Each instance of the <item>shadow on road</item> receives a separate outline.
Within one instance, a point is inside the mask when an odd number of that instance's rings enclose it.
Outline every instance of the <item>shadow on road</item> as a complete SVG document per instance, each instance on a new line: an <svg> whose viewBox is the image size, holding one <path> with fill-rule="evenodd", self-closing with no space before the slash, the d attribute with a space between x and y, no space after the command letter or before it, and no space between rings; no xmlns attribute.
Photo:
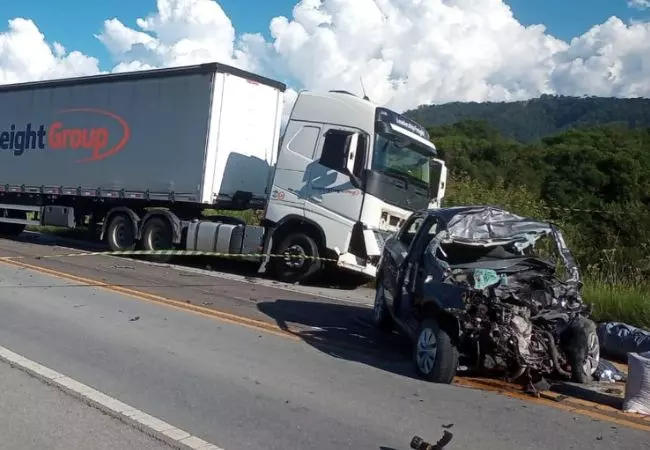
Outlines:
<svg viewBox="0 0 650 450"><path fill-rule="evenodd" d="M324 303L312 301L281 300L261 302L257 305L260 311L274 320L281 329L298 337L306 343L330 356L367 365L406 377L417 378L413 369L410 356L411 347L408 341L397 333L384 334L375 330L371 322L371 309L367 307L338 303Z"/></svg>

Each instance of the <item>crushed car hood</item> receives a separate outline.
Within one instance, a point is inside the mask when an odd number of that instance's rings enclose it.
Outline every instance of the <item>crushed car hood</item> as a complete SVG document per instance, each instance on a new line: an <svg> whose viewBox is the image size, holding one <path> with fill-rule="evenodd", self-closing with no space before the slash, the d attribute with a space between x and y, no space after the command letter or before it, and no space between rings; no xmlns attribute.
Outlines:
<svg viewBox="0 0 650 450"><path fill-rule="evenodd" d="M440 218L446 222L446 229L434 238L433 242L435 246L444 243L456 243L473 246L484 246L488 247L511 244L521 250L533 245L543 236L550 236L555 244L556 249L566 268L568 275L566 282L579 283L580 277L579 270L559 228L551 223L541 221L517 215L499 208L491 206L465 206L467 207L447 208L441 213ZM544 264L540 258L521 257L498 259L477 262L463 265L468 268L504 270L523 264L528 265L536 260L538 264Z"/></svg>

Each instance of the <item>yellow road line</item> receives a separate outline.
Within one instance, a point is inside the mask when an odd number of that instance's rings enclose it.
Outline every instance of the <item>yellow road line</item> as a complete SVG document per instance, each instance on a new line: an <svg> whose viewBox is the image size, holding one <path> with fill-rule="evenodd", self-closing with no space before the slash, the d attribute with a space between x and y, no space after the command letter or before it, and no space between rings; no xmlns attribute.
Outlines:
<svg viewBox="0 0 650 450"><path fill-rule="evenodd" d="M650 431L650 423L645 415L626 413L615 408L581 399L572 397L565 398L560 394L549 391L540 392L539 398L527 394L518 386L499 380L475 378L460 378L455 379L454 385L498 393L513 398L532 403L551 407L575 414L579 414L599 420L644 431Z"/></svg>
<svg viewBox="0 0 650 450"><path fill-rule="evenodd" d="M0 263L28 269L62 279L92 286L114 293L119 293L135 299L163 305L177 310L188 311L206 317L264 332L299 342L303 341L298 330L284 330L277 325L228 313L149 293L114 285L52 269L13 260L0 259ZM559 402L560 395L552 392L545 392L538 398L526 394L517 386L497 380L490 379L470 378L457 377L454 384L458 386L483 390L497 393L527 402L547 406L567 412L584 415L595 419L645 431L650 431L650 421L642 415L628 414L613 408L584 400L569 397L565 400Z"/></svg>

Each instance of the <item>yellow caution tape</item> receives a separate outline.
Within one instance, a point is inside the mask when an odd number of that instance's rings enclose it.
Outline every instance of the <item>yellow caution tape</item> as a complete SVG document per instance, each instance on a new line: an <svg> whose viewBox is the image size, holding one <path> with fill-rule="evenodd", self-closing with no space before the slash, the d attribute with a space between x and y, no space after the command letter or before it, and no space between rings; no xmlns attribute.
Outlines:
<svg viewBox="0 0 650 450"><path fill-rule="evenodd" d="M7 259L22 259L26 258L45 259L69 257L92 256L207 256L223 258L263 258L267 257L276 258L281 258L291 260L315 260L336 262L336 259L303 255L289 254L262 254L258 253L246 254L237 254L217 252L213 252L189 250L173 250L140 250L118 251L81 252L62 254L30 256L0 256L0 260Z"/></svg>

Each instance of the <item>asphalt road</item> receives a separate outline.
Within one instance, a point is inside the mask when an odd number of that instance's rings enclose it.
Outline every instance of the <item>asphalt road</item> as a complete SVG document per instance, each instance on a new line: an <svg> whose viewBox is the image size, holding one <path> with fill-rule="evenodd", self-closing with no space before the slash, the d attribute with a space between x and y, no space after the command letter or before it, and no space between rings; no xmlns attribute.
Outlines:
<svg viewBox="0 0 650 450"><path fill-rule="evenodd" d="M73 398L54 387L48 385L22 371L0 362L0 413L2 417L0 421L0 449L7 450L88 450L138 449L145 450L169 450L171 447Z"/></svg>
<svg viewBox="0 0 650 450"><path fill-rule="evenodd" d="M278 289L254 281L244 282L106 257L87 257L33 260L33 255L63 253L62 249L0 240L0 256L23 256L22 262L155 294L207 309L215 308L270 324L279 324L301 333L294 339L226 321L87 285L0 263L0 345L60 372L228 450L235 449L407 449L413 434L435 442L449 424L454 437L447 449L637 449L646 446L648 433L488 392L430 384L413 378L408 354L399 352L399 340L383 343L382 356L368 351L379 344L363 322L370 312L353 300L330 301L315 295Z"/></svg>

